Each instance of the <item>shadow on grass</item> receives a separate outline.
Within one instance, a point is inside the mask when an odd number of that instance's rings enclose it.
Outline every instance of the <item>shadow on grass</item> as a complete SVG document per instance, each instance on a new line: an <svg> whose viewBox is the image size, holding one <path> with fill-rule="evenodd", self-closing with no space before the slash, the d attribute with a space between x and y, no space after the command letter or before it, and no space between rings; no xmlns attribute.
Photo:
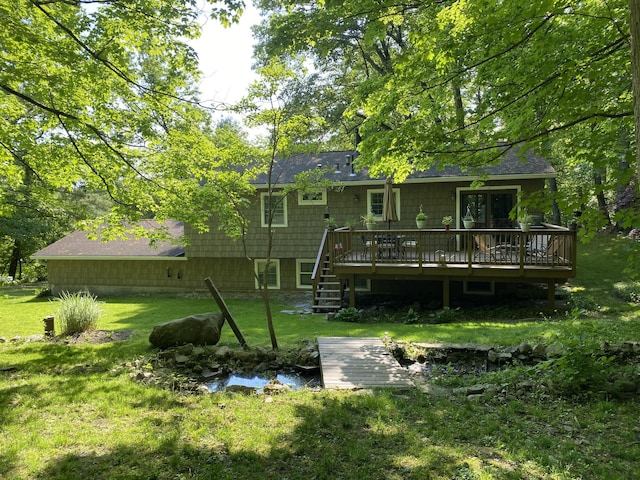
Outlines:
<svg viewBox="0 0 640 480"><path fill-rule="evenodd" d="M399 404L390 393L320 398L317 405L300 406L294 414L301 420L292 431L274 437L266 433L262 453L210 439L202 446L186 440L180 424L175 425L174 433L158 446L140 445L118 445L106 453L69 454L43 462L45 466L36 478L48 479L177 478L282 479L335 478L350 479L373 478L400 479L455 478L476 478L462 475L472 472L467 460L474 454L491 458L494 464L504 463L504 467L493 467L491 471L503 478L526 478L520 468L505 460L500 452L481 447L481 443L467 438L462 442L455 435L456 428L464 436L459 424L449 425L449 416L442 412L429 413L422 399L411 410L406 402ZM221 426L212 422L210 426L212 438ZM412 417L412 424L407 421L407 415ZM424 416L415 414L423 411Z"/></svg>
<svg viewBox="0 0 640 480"><path fill-rule="evenodd" d="M169 478L289 479L330 478L354 479L367 478L401 479L458 478L542 479L561 478L625 478L619 472L638 471L638 457L630 450L627 458L600 462L619 446L632 444L635 404L625 405L621 414L614 403L608 403L602 415L610 440L600 442L596 437L603 432L603 422L588 431L595 410L561 402L535 405L516 401L491 405L459 399L433 399L414 390L363 392L298 392L266 401L266 397L241 397L222 393L189 398L130 382L126 371L112 372L122 353L116 344L89 348L69 348L64 345L27 345L28 354L17 370L0 375L0 431L22 425L33 434L62 435L70 439L48 447L38 470L29 473L28 478L56 479ZM33 456L37 450L35 446L26 452L0 452L0 474L10 478L24 478L22 455ZM85 445L71 429L96 428L108 425L103 445L99 436ZM629 426L627 438L618 432L615 422ZM69 426L55 424L67 420ZM557 477L559 469L567 473Z"/></svg>

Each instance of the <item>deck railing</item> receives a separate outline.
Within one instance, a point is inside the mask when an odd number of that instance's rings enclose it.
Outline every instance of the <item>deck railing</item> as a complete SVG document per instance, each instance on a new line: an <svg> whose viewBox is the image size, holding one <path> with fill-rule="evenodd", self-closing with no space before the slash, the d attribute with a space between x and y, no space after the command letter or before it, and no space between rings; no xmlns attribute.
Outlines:
<svg viewBox="0 0 640 480"><path fill-rule="evenodd" d="M422 230L406 229L353 230L343 229L328 232L326 240L329 251L331 265L374 266L391 265L424 268L443 266L454 266L474 268L482 267L557 269L575 271L576 232L560 227L547 225L540 227L532 227L528 233L517 229L452 229L448 231L441 229L426 229Z"/></svg>

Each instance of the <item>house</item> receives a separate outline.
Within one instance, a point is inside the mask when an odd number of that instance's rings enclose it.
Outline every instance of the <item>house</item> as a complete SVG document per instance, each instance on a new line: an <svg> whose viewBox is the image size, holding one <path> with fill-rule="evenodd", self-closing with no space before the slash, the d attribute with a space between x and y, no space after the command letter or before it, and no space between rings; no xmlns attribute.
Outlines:
<svg viewBox="0 0 640 480"><path fill-rule="evenodd" d="M32 258L41 261L46 261L49 284L53 294L58 295L62 291L74 291L86 289L100 295L119 295L137 293L152 293L183 290L181 280L187 260L184 247L177 242L184 234L184 223L175 221L170 221L160 225L155 220L143 220L139 225L149 231L154 231L162 227L167 228L167 234L173 239L159 242L152 246L147 238L130 235L123 239L117 239L106 242L90 239L86 231L76 231L35 253Z"/></svg>
<svg viewBox="0 0 640 480"><path fill-rule="evenodd" d="M283 291L314 290L318 310L338 308L341 301L329 300L329 291L341 298L347 289L352 305L358 290L374 293L434 292L448 306L450 294L496 294L503 284L542 283L551 287L575 275L575 235L564 229L538 226L533 234L522 235L509 215L520 197L544 191L545 181L557 175L547 160L531 152L522 157L515 151L509 151L500 163L472 173L453 167L416 172L400 184L393 185L397 222L382 223L385 178L371 178L366 170L358 170L354 164L358 152L343 151L301 155L276 163L274 186L275 196L294 181L294 175L305 170L327 168L326 177L335 187L304 193L291 193L278 202L273 221L274 243L267 281L270 288ZM150 291L188 291L205 289L204 279L210 276L221 291L244 291L258 288L255 273L263 273L266 263L267 226L266 215L269 199L264 178L256 180L257 192L247 213L250 226L244 242L231 240L217 228L216 218L212 218L210 232L200 234L186 224L183 232L190 242L179 255L158 250L146 257L129 255L126 244L93 246L112 250L112 255L97 251L90 256L78 231L39 252L33 258L47 260L53 291L82 288L99 289L104 293ZM340 227L358 219L369 211L381 219L374 234L363 229L327 231L325 219L330 216ZM563 241L562 265L555 265L542 250L561 237ZM490 236L486 259L478 256L477 243L471 232ZM426 230L416 229L415 217L421 206L428 217ZM462 230L462 219L469 208L476 222L472 231ZM451 231L446 234L441 219L449 214L454 220ZM482 177L483 183L481 188L472 188L472 182ZM394 238L387 246L379 239L382 235Z"/></svg>

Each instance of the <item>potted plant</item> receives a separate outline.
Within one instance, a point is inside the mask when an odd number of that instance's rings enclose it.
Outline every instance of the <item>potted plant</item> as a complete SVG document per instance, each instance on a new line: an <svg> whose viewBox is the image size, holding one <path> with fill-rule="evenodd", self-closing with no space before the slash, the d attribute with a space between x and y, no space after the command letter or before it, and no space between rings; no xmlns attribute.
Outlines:
<svg viewBox="0 0 640 480"><path fill-rule="evenodd" d="M416 224L418 229L425 229L427 225L428 216L423 212L423 208L421 204L419 208L419 212L416 216Z"/></svg>
<svg viewBox="0 0 640 480"><path fill-rule="evenodd" d="M324 219L325 224L327 229L331 231L335 230L337 228L337 224L336 220L332 217L329 217Z"/></svg>
<svg viewBox="0 0 640 480"><path fill-rule="evenodd" d="M351 231L355 229L356 221L354 218L348 218L346 222L346 227Z"/></svg>
<svg viewBox="0 0 640 480"><path fill-rule="evenodd" d="M471 213L470 206L467 206L467 210L465 215L462 220L463 220L463 224L466 229L470 229L473 228L475 221Z"/></svg>
<svg viewBox="0 0 640 480"><path fill-rule="evenodd" d="M373 212L369 212L366 214L361 216L361 219L363 224L367 229L368 230L374 230L377 220Z"/></svg>
<svg viewBox="0 0 640 480"><path fill-rule="evenodd" d="M452 224L453 220L452 216L443 216L442 220L442 224L445 226L445 230L449 232L450 226Z"/></svg>
<svg viewBox="0 0 640 480"><path fill-rule="evenodd" d="M522 231L527 233L530 229L532 222L532 216L527 213L526 209L525 209L521 216L518 218L518 222Z"/></svg>

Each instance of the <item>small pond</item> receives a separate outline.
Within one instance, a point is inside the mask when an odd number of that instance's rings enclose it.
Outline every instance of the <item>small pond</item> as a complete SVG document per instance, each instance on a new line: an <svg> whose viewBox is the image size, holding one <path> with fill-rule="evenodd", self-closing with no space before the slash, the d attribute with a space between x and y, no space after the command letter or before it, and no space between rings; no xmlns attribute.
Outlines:
<svg viewBox="0 0 640 480"><path fill-rule="evenodd" d="M293 373L280 373L275 376L253 375L242 375L234 374L218 378L211 382L205 384L208 389L212 392L222 392L231 387L239 387L254 388L257 393L261 393L266 385L270 382L274 380L286 385L292 390L307 387L321 387L321 382L318 376Z"/></svg>

